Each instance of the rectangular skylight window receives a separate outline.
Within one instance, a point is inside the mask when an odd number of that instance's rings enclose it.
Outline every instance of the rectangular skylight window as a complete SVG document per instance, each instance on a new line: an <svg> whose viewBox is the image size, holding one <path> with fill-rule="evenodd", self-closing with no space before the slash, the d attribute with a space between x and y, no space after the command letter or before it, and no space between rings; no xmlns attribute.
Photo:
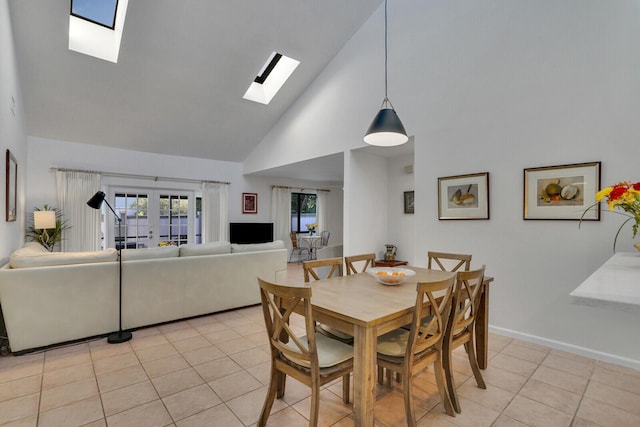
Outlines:
<svg viewBox="0 0 640 427"><path fill-rule="evenodd" d="M116 18L116 13L118 5L118 0L71 0L71 15L114 30Z"/></svg>
<svg viewBox="0 0 640 427"><path fill-rule="evenodd" d="M272 53L242 98L267 105L280 89L299 64L299 61L285 56L276 52Z"/></svg>
<svg viewBox="0 0 640 427"><path fill-rule="evenodd" d="M69 49L87 55L112 62L117 63L127 8L129 0L73 0L69 19ZM96 4L111 4L111 9L96 6ZM115 14L115 18L109 16L109 10ZM82 17L75 16L82 14Z"/></svg>

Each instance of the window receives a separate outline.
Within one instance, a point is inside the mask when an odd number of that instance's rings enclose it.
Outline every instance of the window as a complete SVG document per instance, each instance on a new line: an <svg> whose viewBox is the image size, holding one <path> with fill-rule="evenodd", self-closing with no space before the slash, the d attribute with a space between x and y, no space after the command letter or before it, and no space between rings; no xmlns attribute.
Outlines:
<svg viewBox="0 0 640 427"><path fill-rule="evenodd" d="M304 233L308 232L306 224L317 223L316 208L316 202L317 198L316 194L298 193L291 193L291 230L294 232L300 232Z"/></svg>
<svg viewBox="0 0 640 427"><path fill-rule="evenodd" d="M88 21L111 29L115 29L116 14L118 6L118 0L71 0L71 15Z"/></svg>

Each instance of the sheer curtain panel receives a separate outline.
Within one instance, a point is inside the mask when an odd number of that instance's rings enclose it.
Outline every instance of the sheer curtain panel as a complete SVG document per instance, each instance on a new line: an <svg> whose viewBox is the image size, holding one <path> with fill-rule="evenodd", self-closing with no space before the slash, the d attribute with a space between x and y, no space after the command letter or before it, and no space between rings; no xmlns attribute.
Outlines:
<svg viewBox="0 0 640 427"><path fill-rule="evenodd" d="M318 227L319 232L326 230L328 230L327 225L327 214L328 210L327 205L328 195L328 191L318 190L316 197L316 212Z"/></svg>
<svg viewBox="0 0 640 427"><path fill-rule="evenodd" d="M228 184L222 183L218 183L204 182L202 190L202 202L203 220L202 224L203 230L203 243L222 241L226 241L229 239L228 222Z"/></svg>
<svg viewBox="0 0 640 427"><path fill-rule="evenodd" d="M86 203L101 187L101 177L100 173L57 170L56 177L58 208L60 209L70 228L64 231L61 246L61 251L91 251L101 249L101 211L88 207Z"/></svg>
<svg viewBox="0 0 640 427"><path fill-rule="evenodd" d="M282 240L289 251L292 249L291 239L289 234L291 230L291 192L290 188L274 187L272 189L271 212L271 217L274 224L274 240Z"/></svg>

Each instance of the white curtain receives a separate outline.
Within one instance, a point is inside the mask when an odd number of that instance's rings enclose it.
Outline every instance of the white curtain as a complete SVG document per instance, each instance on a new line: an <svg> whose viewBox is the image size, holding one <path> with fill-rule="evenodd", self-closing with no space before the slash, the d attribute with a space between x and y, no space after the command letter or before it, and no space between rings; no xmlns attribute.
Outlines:
<svg viewBox="0 0 640 427"><path fill-rule="evenodd" d="M325 191L317 190L316 201L316 217L318 225L318 230L319 232L327 230L328 219L327 216L328 209L327 205L328 193L329 192Z"/></svg>
<svg viewBox="0 0 640 427"><path fill-rule="evenodd" d="M271 209L271 218L274 224L274 240L282 240L289 251L292 249L290 236L291 226L291 190L287 188L274 187L272 190Z"/></svg>
<svg viewBox="0 0 640 427"><path fill-rule="evenodd" d="M61 246L61 251L92 251L100 249L101 239L101 231L100 210L92 209L86 203L101 187L101 177L99 173L88 172L66 171L58 170L56 174L56 179L58 207L70 228L64 231Z"/></svg>
<svg viewBox="0 0 640 427"><path fill-rule="evenodd" d="M218 183L204 182L202 190L202 206L203 216L202 223L203 243L221 241L226 241L229 239L228 230L228 184L222 183Z"/></svg>

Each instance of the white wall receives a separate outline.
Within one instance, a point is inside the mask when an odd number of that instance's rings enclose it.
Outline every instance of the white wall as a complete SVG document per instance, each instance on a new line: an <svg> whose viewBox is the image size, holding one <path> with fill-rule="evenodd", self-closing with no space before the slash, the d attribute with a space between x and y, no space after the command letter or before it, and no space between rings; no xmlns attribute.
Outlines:
<svg viewBox="0 0 640 427"><path fill-rule="evenodd" d="M22 96L16 60L12 30L7 0L0 0L0 142L1 156L0 191L2 195L0 205L0 265L4 264L11 252L20 246L24 238L25 222L24 209L25 203L24 199L26 170L26 129ZM9 149L16 159L18 166L17 219L13 222L6 222L6 206L5 191L6 187L5 158L7 149Z"/></svg>
<svg viewBox="0 0 640 427"><path fill-rule="evenodd" d="M640 1L559 0L547 3L524 0L446 1L403 0L389 3L389 95L410 134L415 135L415 216L410 221L390 202L406 183L393 173L394 161L387 161L390 184L367 209L376 213L365 217L355 215L363 191L372 190L379 161L364 164L357 155L348 156L349 150L365 145L360 140L382 98L383 80L382 56L383 6L378 9L245 162L245 170L257 170L345 151L345 254L393 239L413 264L426 265L425 254L428 249L474 253L474 265L487 264L487 273L497 279L492 287L490 323L494 328L519 337L640 368L640 340L628 339L637 335L638 315L571 304L568 294L612 255L611 243L621 217L604 212L601 221L584 223L580 230L574 221L523 221L523 168L601 161L603 187L624 180L639 181L638 162L640 127ZM489 171L491 219L487 221L438 221L437 216L437 177ZM619 243L619 251L633 251L628 228ZM405 227L412 227L414 232L408 236Z"/></svg>
<svg viewBox="0 0 640 427"><path fill-rule="evenodd" d="M28 152L29 174L27 180L27 209L32 210L45 204L56 205L56 196L55 173L49 169L53 167L72 168L118 173L200 180L214 180L231 182L229 189L229 217L231 222L242 218L241 209L241 194L250 190L245 187L245 179L241 175L241 163L209 160L149 153L33 137L28 137ZM161 180L157 182L144 179L114 178L103 177L104 184L140 186L150 188L174 188L179 189L199 187L199 184L187 184Z"/></svg>

